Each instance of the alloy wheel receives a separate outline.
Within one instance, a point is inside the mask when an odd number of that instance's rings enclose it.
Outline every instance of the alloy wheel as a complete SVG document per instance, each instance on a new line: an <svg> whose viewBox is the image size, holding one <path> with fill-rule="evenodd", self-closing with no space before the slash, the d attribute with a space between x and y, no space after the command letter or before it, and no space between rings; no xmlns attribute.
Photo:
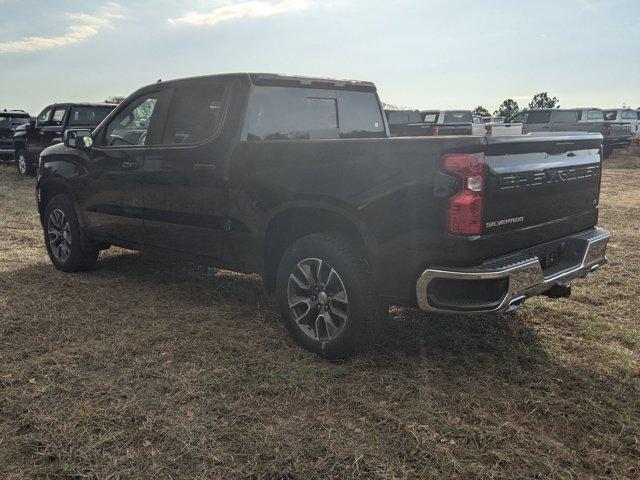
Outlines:
<svg viewBox="0 0 640 480"><path fill-rule="evenodd" d="M18 156L18 168L20 172L22 175L26 175L28 169L27 164L27 160L24 154L20 153Z"/></svg>
<svg viewBox="0 0 640 480"><path fill-rule="evenodd" d="M326 342L339 336L348 321L348 301L347 292L341 277L335 269L325 261L315 258L307 258L298 263L289 277L287 291L289 307L299 328L308 336L317 341Z"/></svg>
<svg viewBox="0 0 640 480"><path fill-rule="evenodd" d="M47 229L50 248L53 255L58 262L63 263L66 261L71 253L71 248L72 242L69 222L68 221L63 211L55 208L49 216Z"/></svg>

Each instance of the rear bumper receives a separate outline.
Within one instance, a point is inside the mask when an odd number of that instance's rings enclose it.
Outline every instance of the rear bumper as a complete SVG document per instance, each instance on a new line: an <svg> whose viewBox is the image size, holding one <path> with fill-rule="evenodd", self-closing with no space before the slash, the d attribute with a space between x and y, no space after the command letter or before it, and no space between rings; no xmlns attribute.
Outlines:
<svg viewBox="0 0 640 480"><path fill-rule="evenodd" d="M499 313L511 310L523 304L526 299L546 292L556 285L577 278L583 278L592 274L606 263L606 249L611 234L606 230L597 228L553 243L554 249L556 244L565 246L566 250L565 258L556 266L543 271L543 263L537 254L531 249L488 261L476 267L460 269L433 268L425 270L416 283L417 302L421 310L429 312L475 314L493 312Z"/></svg>
<svg viewBox="0 0 640 480"><path fill-rule="evenodd" d="M632 142L632 136L626 137L621 137L605 138L603 144L605 146L609 146L613 148L626 148L630 146Z"/></svg>

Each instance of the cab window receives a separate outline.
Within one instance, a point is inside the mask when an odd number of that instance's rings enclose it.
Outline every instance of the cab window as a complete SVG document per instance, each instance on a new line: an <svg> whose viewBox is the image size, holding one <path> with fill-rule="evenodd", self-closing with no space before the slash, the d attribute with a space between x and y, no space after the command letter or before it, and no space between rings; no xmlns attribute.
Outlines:
<svg viewBox="0 0 640 480"><path fill-rule="evenodd" d="M600 120L600 121L604 120L604 112L600 110L589 110L587 115L587 119L590 120Z"/></svg>
<svg viewBox="0 0 640 480"><path fill-rule="evenodd" d="M131 103L108 124L103 142L105 146L139 146L156 144L157 142L152 136L150 127L154 118L154 114L158 111L157 107L160 96L160 92L156 92L138 98Z"/></svg>
<svg viewBox="0 0 640 480"><path fill-rule="evenodd" d="M202 142L215 136L221 126L225 109L227 86L223 84L208 84L199 86L179 87L174 89L172 98L162 139L162 144L168 145L179 144L193 144Z"/></svg>
<svg viewBox="0 0 640 480"><path fill-rule="evenodd" d="M549 123L551 116L551 111L539 111L533 110L528 113L527 124L544 124Z"/></svg>
<svg viewBox="0 0 640 480"><path fill-rule="evenodd" d="M66 109L64 108L57 108L55 109L54 109L52 117L50 122L48 123L52 126L61 126L63 123L66 111Z"/></svg>
<svg viewBox="0 0 640 480"><path fill-rule="evenodd" d="M43 110L37 118L37 121L38 125L46 125L49 121L51 117L51 115L53 111L53 107L48 107L44 110Z"/></svg>

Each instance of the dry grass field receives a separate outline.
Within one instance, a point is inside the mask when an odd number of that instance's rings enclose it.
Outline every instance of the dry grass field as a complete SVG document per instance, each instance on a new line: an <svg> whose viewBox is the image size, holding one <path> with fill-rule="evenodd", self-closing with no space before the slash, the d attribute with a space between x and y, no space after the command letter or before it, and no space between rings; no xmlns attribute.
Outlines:
<svg viewBox="0 0 640 480"><path fill-rule="evenodd" d="M263 294L258 278L181 264L114 248L102 254L96 271L71 276L54 270L47 259L35 206L33 179L18 178L13 166L0 166L0 478L5 480L50 478L61 479L371 479L456 478L555 479L640 478L640 149L606 162L600 223L613 231L609 265L592 278L575 282L573 297L563 300L534 299L516 313L498 318L428 317L415 311L392 309L385 330L386 340L372 352L348 363L332 364L299 350L287 337L270 298Z"/></svg>

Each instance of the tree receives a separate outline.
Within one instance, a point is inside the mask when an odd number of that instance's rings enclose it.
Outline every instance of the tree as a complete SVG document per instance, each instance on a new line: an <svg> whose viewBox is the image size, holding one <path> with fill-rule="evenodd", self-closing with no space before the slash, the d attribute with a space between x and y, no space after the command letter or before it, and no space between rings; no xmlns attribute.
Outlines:
<svg viewBox="0 0 640 480"><path fill-rule="evenodd" d="M477 106L473 111L473 114L482 117L487 117L491 116L490 112L485 108L481 106Z"/></svg>
<svg viewBox="0 0 640 480"><path fill-rule="evenodd" d="M548 92L540 92L535 95L529 105L530 110L531 109L556 108L560 108L559 101L558 97L549 97Z"/></svg>
<svg viewBox="0 0 640 480"><path fill-rule="evenodd" d="M503 117L508 118L518 113L520 110L518 103L512 99L505 99L502 103L497 111L494 112L494 115Z"/></svg>
<svg viewBox="0 0 640 480"><path fill-rule="evenodd" d="M122 96L109 96L111 97L107 97L104 102L107 103L118 104L125 100L126 97Z"/></svg>

